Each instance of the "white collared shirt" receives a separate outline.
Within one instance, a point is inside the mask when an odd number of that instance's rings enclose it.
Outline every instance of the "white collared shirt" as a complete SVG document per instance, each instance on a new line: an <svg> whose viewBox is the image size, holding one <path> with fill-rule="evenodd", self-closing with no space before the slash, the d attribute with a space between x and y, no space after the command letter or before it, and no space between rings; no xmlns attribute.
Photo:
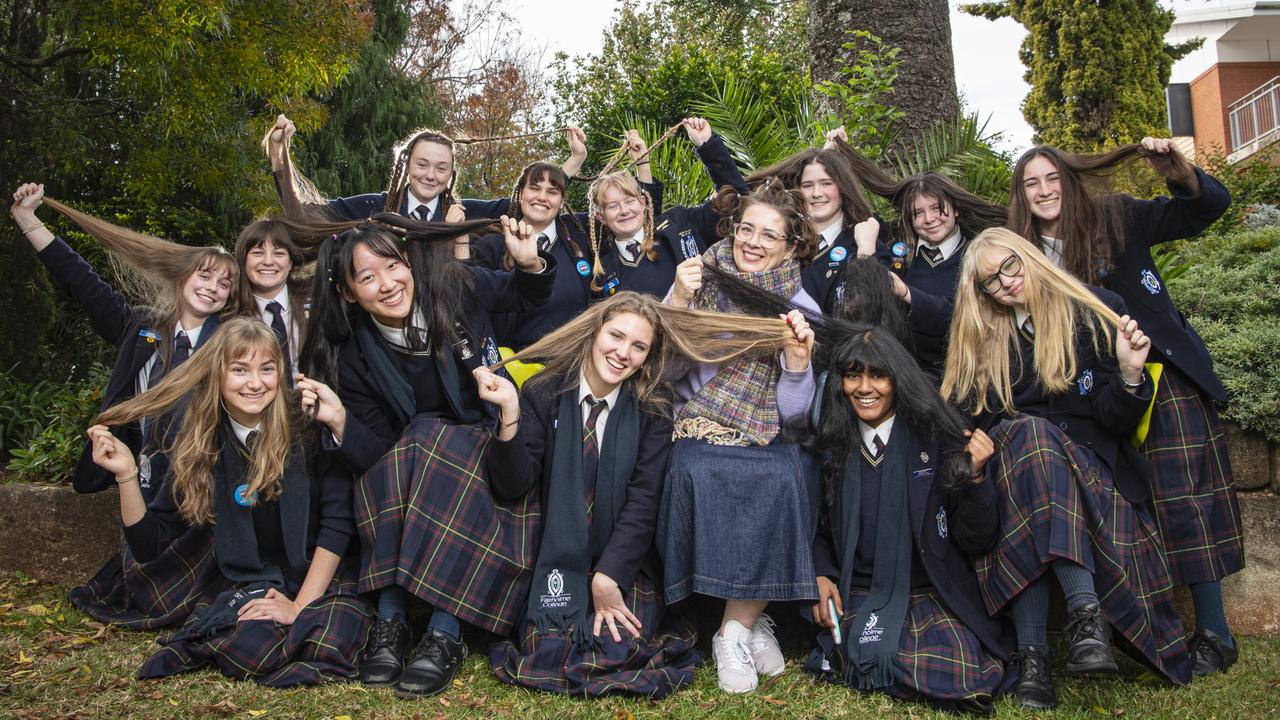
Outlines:
<svg viewBox="0 0 1280 720"><path fill-rule="evenodd" d="M959 247L961 242L961 233L958 226L954 233L949 237L937 245L931 245L926 242L922 242L919 247L930 247L939 251L941 255L939 262L945 261L953 255Z"/></svg>
<svg viewBox="0 0 1280 720"><path fill-rule="evenodd" d="M299 323L292 318L287 283L274 298L263 298L255 294L254 299L257 305L261 319L270 327L274 319L273 314L266 308L272 302L278 302L282 309L282 315L288 334L288 341L290 367L297 369L298 353L300 349L299 330Z"/></svg>
<svg viewBox="0 0 1280 720"><path fill-rule="evenodd" d="M606 401L606 405L597 418L595 429L598 447L602 438L610 410L616 405L621 389L621 384L615 386L611 392L602 398L595 398L585 377L580 374L580 382L578 390L578 400L582 410L582 428L585 429L590 407L585 401L588 396L592 396L596 400L602 399Z"/></svg>
<svg viewBox="0 0 1280 720"><path fill-rule="evenodd" d="M825 229L819 233L819 245L817 254L820 255L829 249L843 230L843 216L837 216L835 221Z"/></svg>
<svg viewBox="0 0 1280 720"><path fill-rule="evenodd" d="M228 415L228 418L232 426L233 431L236 437L243 446L248 447L247 437L251 432L260 430L260 423L252 427L248 427L241 424L236 421Z"/></svg>
<svg viewBox="0 0 1280 720"><path fill-rule="evenodd" d="M537 240L539 235L546 235L548 239L548 249L553 248L558 237L557 228L557 222L553 220L545 229L536 232L533 239Z"/></svg>
<svg viewBox="0 0 1280 720"><path fill-rule="evenodd" d="M149 388L150 378L155 372L161 357L161 353L158 348L149 361L144 364L137 377L137 394L144 392ZM187 336L191 348L189 352L194 353L198 345L203 325L190 330L183 328L180 321L175 326L173 337L176 341L178 332L184 332Z"/></svg>
<svg viewBox="0 0 1280 720"><path fill-rule="evenodd" d="M1048 260L1060 268L1063 266L1063 241L1057 238L1041 235L1040 238L1041 244L1041 248Z"/></svg>
<svg viewBox="0 0 1280 720"><path fill-rule="evenodd" d="M1017 329L1021 329L1030 318L1028 311L1023 307L1014 306L1013 309L1015 317L1015 321Z"/></svg>
<svg viewBox="0 0 1280 720"><path fill-rule="evenodd" d="M415 209L421 206L425 206L425 210L423 211L422 220L429 221L433 219L440 201L440 194L433 198L428 202L424 203L418 199L411 189L406 191L407 201L406 215L411 216Z"/></svg>
<svg viewBox="0 0 1280 720"><path fill-rule="evenodd" d="M420 309L415 308L409 322L403 327L396 328L385 325L371 316L375 328L383 338L397 351L409 355L430 355L430 349L414 352L409 350L410 344L407 339L406 328L410 326L422 328L425 333L427 323L424 315Z"/></svg>
<svg viewBox="0 0 1280 720"><path fill-rule="evenodd" d="M875 439L879 437L883 446L887 447L892 430L896 415L889 417L881 422L877 427L873 428L859 419L858 426L862 441L864 446L873 457L876 455L877 450L875 444Z"/></svg>
<svg viewBox="0 0 1280 720"><path fill-rule="evenodd" d="M629 238L621 239L615 238L615 243L620 257L626 262L633 263L639 259L639 253L635 256L631 256L626 247L629 244L635 242L643 245L644 235L644 230L642 229L633 236Z"/></svg>

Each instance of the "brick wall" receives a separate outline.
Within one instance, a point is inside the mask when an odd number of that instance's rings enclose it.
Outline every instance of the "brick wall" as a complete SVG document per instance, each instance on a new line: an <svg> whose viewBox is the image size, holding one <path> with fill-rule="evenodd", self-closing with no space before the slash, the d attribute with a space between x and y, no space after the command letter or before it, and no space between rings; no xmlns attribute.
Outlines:
<svg viewBox="0 0 1280 720"><path fill-rule="evenodd" d="M1231 153L1235 148L1230 147L1228 111L1231 104L1248 94L1272 78L1280 74L1280 62L1260 62L1256 63L1220 63L1207 70L1191 82L1191 94L1193 121L1195 125L1195 142L1198 153L1211 152Z"/></svg>

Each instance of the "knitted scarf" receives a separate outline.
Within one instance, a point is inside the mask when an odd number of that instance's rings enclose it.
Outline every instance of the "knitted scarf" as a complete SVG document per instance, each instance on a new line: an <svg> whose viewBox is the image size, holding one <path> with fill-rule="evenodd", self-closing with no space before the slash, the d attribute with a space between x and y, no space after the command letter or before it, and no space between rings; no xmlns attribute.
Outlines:
<svg viewBox="0 0 1280 720"><path fill-rule="evenodd" d="M707 383L676 413L674 437L703 439L713 444L728 445L767 445L780 433L781 421L777 407L777 386L782 370L777 357L748 355L721 366L714 377ZM734 263L731 240L721 240L706 251L704 259L726 272L788 300L801 290L801 275L799 262L790 258L772 270L751 273L739 272ZM734 307L715 292L701 292L695 301L695 307L707 310L733 311Z"/></svg>

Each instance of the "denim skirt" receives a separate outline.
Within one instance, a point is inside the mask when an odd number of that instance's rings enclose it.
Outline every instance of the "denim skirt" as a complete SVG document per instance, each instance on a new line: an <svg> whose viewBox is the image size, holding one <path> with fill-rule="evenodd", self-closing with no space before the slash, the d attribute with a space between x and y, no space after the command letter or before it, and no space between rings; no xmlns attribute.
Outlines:
<svg viewBox="0 0 1280 720"><path fill-rule="evenodd" d="M815 530L820 487L819 464L797 444L787 443L745 447L712 445L700 440L683 439L675 441L664 489L656 536L664 567L664 593L668 604L676 603L695 593L726 599L749 600L812 600L818 598L811 548Z"/></svg>

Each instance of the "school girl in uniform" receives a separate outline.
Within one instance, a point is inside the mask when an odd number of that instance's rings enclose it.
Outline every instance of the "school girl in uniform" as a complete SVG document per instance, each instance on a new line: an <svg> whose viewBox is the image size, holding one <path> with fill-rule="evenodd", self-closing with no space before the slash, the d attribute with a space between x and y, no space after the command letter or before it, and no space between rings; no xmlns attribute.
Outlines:
<svg viewBox="0 0 1280 720"><path fill-rule="evenodd" d="M254 319L234 318L190 360L188 366L142 394L102 413L89 431L95 463L116 477L126 538L137 554L155 549L173 523L212 526L217 568L230 587L198 610L140 667L138 679L159 678L212 665L228 676L280 687L353 677L356 671L353 660L368 633L368 605L355 594L349 550L355 547L350 473L319 451L284 378L284 359L274 331ZM108 428L176 409L182 417L170 448L173 479L149 505L143 497L132 452ZM343 434L343 410L329 389L306 383L310 409L336 437Z"/></svg>
<svg viewBox="0 0 1280 720"><path fill-rule="evenodd" d="M1156 526L1142 507L1147 495L1143 461L1127 441L1152 399L1153 385L1143 367L1151 342L1123 311L1123 303L1111 292L1086 288L1016 233L1000 227L977 235L963 259L942 393L975 413L979 426L987 428L999 451L989 468L1000 498L1001 536L995 549L977 562L977 573L986 607L992 614L1010 609L1018 639L1016 699L1026 707L1047 708L1056 704L1046 633L1050 576L1062 587L1068 613L1066 671L1076 673L1116 672L1109 634L1119 632L1135 657L1178 685L1190 678L1180 619L1172 602L1172 585Z"/></svg>
<svg viewBox="0 0 1280 720"><path fill-rule="evenodd" d="M521 499L503 498L493 480L523 457L514 418L502 417L495 406L482 402L471 372L482 364L499 362L489 314L546 302L555 270L552 256L539 256L529 225L510 220L506 226L514 271L497 272L464 264L451 256L452 237L485 227L480 223L421 223L386 212L330 236L321 246L316 266L311 327L302 359L303 371L334 388L348 413L337 455L359 476L356 486L356 519L361 542L359 589L375 600L377 617L360 661L359 679L370 685L395 685L398 696L419 698L448 688L467 653L460 631L463 622L500 634L511 630L528 587L530 533L537 516ZM418 600L432 611L413 652L408 610Z"/></svg>
<svg viewBox="0 0 1280 720"><path fill-rule="evenodd" d="M671 605L696 593L726 600L721 626L712 643L720 688L728 692L748 692L756 688L759 674L780 675L785 666L765 610L770 602L817 598L810 550L817 507L817 469L799 445L782 438L783 426L804 422L815 388L810 360L814 334L799 309L785 316L791 331L781 353L743 358L720 364L699 363L667 371L675 383L674 447L662 502L657 541L664 563L665 600ZM801 285L802 258L811 257L816 236L803 214L804 198L773 180L746 197L727 187L717 195L717 209L727 217L721 225L724 238L703 255L680 264L668 302L676 306L729 311L715 291L700 292L704 261L816 314L818 307Z"/></svg>
<svg viewBox="0 0 1280 720"><path fill-rule="evenodd" d="M807 669L862 690L882 691L896 698L919 700L947 709L991 713L993 699L1011 686L1013 677L1004 669L1014 647L1007 625L987 615L973 570L972 559L992 550L1000 534L1000 518L995 485L984 469L995 448L983 430L967 431L963 419L940 398L931 379L918 368L911 354L885 328L855 324L834 338L812 447L825 459L823 517L812 549L820 596L812 611L815 622L828 630L806 662Z"/></svg>
<svg viewBox="0 0 1280 720"><path fill-rule="evenodd" d="M537 496L544 518L537 543L533 586L516 633L490 646L490 664L503 682L559 693L594 696L623 693L659 698L691 683L699 660L693 624L667 611L661 595L661 567L654 543L659 501L671 443L670 402L663 395L662 370L677 347L693 345L695 329L663 317L659 299L626 290L598 304L517 356L546 363L546 369L527 383L519 403L520 432L528 457L510 471L504 482ZM515 389L508 381L485 372L480 394L495 403L516 404Z"/></svg>
<svg viewBox="0 0 1280 720"><path fill-rule="evenodd" d="M898 239L907 244L904 271L892 274L895 294L909 306L907 317L914 337L915 355L922 369L939 383L941 378L960 265L970 239L986 228L1003 226L1006 219L1006 209L969 193L950 179L935 173L926 173L910 177L898 183L889 199L899 214Z"/></svg>
<svg viewBox="0 0 1280 720"><path fill-rule="evenodd" d="M16 189L11 214L49 272L54 284L82 305L96 333L119 349L100 405L103 411L146 390L186 361L191 352L211 340L238 274L232 256L220 247L189 247L137 233L92 217L45 197L42 185L27 183ZM216 586L217 574L211 563L211 539L207 532L174 527L174 534L159 541L164 551L150 562L137 562L127 545L84 586L72 590L71 602L98 620L141 630L181 623L197 602ZM151 294L149 306L132 306L122 293L103 280L63 239L55 237L34 214L43 201L97 239L144 283ZM138 482L146 502L162 493L167 465L159 448L165 432L156 427L156 417L117 426L114 431L143 468ZM99 492L113 485L111 475L93 463L90 443L86 443L73 474L73 487L81 493Z"/></svg>
<svg viewBox="0 0 1280 720"><path fill-rule="evenodd" d="M1173 304L1150 251L1157 244L1197 235L1227 210L1231 196L1221 183L1185 160L1168 139L1143 138L1142 142L1094 156L1077 156L1049 147L1032 148L1015 165L1010 210L1010 227L1043 249L1048 256L1083 281L1102 285L1119 294L1154 346L1150 359L1163 365L1149 430L1140 449L1151 462L1152 500L1175 583L1189 586L1194 603L1196 628L1190 638L1195 676L1225 670L1238 659L1238 649L1230 633L1223 605L1220 580L1244 567L1242 524L1223 431L1215 405L1227 398L1205 344ZM1092 196L1084 182L1093 173L1104 172L1140 155L1166 180L1171 196L1141 201L1125 195Z"/></svg>
<svg viewBox="0 0 1280 720"><path fill-rule="evenodd" d="M582 217L562 212L568 178L560 167L544 162L536 162L525 167L512 193L512 218L531 227L538 251L554 258L552 294L547 303L518 312L501 314L493 319L498 345L519 351L584 311L593 298L592 275L593 260L587 226ZM471 260L478 266L496 271L511 270L513 262L504 233L491 233L478 239L471 245Z"/></svg>
<svg viewBox="0 0 1280 720"><path fill-rule="evenodd" d="M843 275L844 266L849 258L874 256L887 265L891 262L890 248L881 238L881 226L864 194L862 182L846 159L835 146L833 138L825 148L804 150L772 166L753 173L747 180L753 187L769 177L777 177L787 188L799 188L805 200L805 213L818 237L817 248L802 274L805 289L818 303L824 313L833 313L843 300L846 286ZM886 224L883 238L888 239Z"/></svg>
<svg viewBox="0 0 1280 720"><path fill-rule="evenodd" d="M592 248L597 261L593 267L593 287L606 296L627 289L664 297L671 287L677 264L702 254L717 238L716 226L720 219L710 200L696 207L676 206L663 210L661 196L662 184L652 179L647 158L648 149L637 134L630 149L637 160L637 179L630 179L626 173L611 173L595 180L588 192L594 217L604 227L591 229L602 237L592 236ZM745 181L722 140L704 118L693 117L683 120L684 130L704 165L715 188L730 186L745 194ZM641 188L649 194L651 203L646 207Z"/></svg>
<svg viewBox="0 0 1280 720"><path fill-rule="evenodd" d="M277 191L288 214L306 204L324 203L335 220L362 220L380 212L394 212L417 220L459 222L465 219L496 218L508 212L510 201L506 198L491 200L458 199L452 194L458 175L455 163L455 147L452 139L440 132L424 128L413 131L393 147L390 177L386 191L325 200L293 165L287 147L297 128L286 116L280 115L262 142L272 165ZM585 135L580 128L570 126L565 133L572 154L562 167L564 173L571 177L577 173L586 157Z"/></svg>
<svg viewBox="0 0 1280 720"><path fill-rule="evenodd" d="M235 300L236 314L259 318L273 329L279 338L286 364L285 375L292 386L305 331L310 278L299 272L308 260L291 238L288 222L275 218L265 218L253 222L240 232L235 245L235 257L240 273Z"/></svg>

